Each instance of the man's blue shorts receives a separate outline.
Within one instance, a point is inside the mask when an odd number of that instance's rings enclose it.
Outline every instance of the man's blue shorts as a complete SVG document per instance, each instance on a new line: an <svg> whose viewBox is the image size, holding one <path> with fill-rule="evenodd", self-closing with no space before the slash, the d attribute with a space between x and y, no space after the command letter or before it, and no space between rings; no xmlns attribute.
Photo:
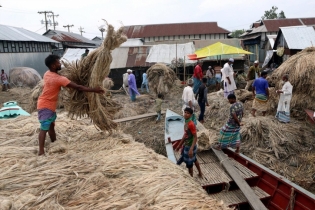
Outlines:
<svg viewBox="0 0 315 210"><path fill-rule="evenodd" d="M38 111L38 116L40 124L40 129L46 131L48 131L50 127L51 124L54 123L57 117L56 113L50 110L46 109L42 109Z"/></svg>

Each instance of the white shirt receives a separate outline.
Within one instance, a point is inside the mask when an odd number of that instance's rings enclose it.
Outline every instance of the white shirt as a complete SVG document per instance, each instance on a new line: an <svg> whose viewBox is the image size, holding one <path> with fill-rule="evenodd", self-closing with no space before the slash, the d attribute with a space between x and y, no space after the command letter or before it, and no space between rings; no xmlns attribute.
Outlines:
<svg viewBox="0 0 315 210"><path fill-rule="evenodd" d="M191 101L193 105L194 106L196 102L195 103L195 98L192 87L188 86L186 86L183 91L182 98L183 102L184 100L184 105L185 107L189 106L189 101Z"/></svg>
<svg viewBox="0 0 315 210"><path fill-rule="evenodd" d="M236 86L234 79L234 74L233 67L230 66L229 63L225 63L223 69L221 69L222 75L222 79L226 84L227 91L231 91L237 89ZM231 84L229 84L229 80L227 78L228 76L231 82Z"/></svg>

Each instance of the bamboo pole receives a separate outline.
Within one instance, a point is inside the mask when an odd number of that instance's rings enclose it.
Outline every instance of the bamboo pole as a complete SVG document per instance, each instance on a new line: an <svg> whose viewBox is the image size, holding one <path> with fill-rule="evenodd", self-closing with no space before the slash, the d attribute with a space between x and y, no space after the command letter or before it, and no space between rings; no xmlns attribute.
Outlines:
<svg viewBox="0 0 315 210"><path fill-rule="evenodd" d="M185 62L185 55L184 58L184 83L186 81L185 76L186 78L185 71L186 73Z"/></svg>
<svg viewBox="0 0 315 210"><path fill-rule="evenodd" d="M256 60L259 60L258 48L258 44L256 44Z"/></svg>
<svg viewBox="0 0 315 210"><path fill-rule="evenodd" d="M176 43L176 75L178 78L178 73L177 60L177 41Z"/></svg>

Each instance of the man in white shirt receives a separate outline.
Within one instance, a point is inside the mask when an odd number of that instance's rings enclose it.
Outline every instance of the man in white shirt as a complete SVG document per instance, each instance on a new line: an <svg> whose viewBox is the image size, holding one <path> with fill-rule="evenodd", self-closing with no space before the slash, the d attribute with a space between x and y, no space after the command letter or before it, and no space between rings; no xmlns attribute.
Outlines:
<svg viewBox="0 0 315 210"><path fill-rule="evenodd" d="M192 79L188 79L187 84L183 91L182 99L184 103L182 108L183 114L184 116L184 110L186 107L190 107L194 112L197 104L193 90L194 80ZM192 116L192 120L196 126L197 123L195 113L193 113Z"/></svg>
<svg viewBox="0 0 315 210"><path fill-rule="evenodd" d="M184 104L182 108L183 112L186 107L189 107L194 110L195 104L196 104L195 99L195 98L192 87L194 83L192 79L189 79L187 83L187 86L184 88L182 96L182 101L183 99Z"/></svg>
<svg viewBox="0 0 315 210"><path fill-rule="evenodd" d="M222 75L222 79L224 82L223 81L224 91L224 96L226 99L228 95L233 94L234 94L234 90L237 89L236 86L234 78L234 73L232 65L233 65L234 61L233 57L232 59L231 57L228 62L224 64L224 66L222 70L221 69Z"/></svg>

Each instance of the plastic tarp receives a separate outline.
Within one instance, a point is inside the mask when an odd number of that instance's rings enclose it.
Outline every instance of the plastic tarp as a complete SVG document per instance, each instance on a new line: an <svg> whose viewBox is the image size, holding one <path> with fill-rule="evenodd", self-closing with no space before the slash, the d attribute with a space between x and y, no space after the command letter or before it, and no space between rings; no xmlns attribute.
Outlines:
<svg viewBox="0 0 315 210"><path fill-rule="evenodd" d="M269 62L271 59L273 55L274 50L269 50L267 51L266 52L266 56L264 62L262 66L262 68L266 66Z"/></svg>
<svg viewBox="0 0 315 210"><path fill-rule="evenodd" d="M113 59L111 65L110 64L110 69L119 68L125 68L127 63L129 47L125 47L123 48L117 48L112 51L112 55ZM73 48L68 48L61 59L62 60L70 62L74 61L79 60L81 59L81 55L85 52L85 49ZM90 48L89 50L89 54L90 53L96 49Z"/></svg>
<svg viewBox="0 0 315 210"><path fill-rule="evenodd" d="M147 57L146 62L151 63L160 63L171 64L172 60L177 58L178 59L184 59L185 56L185 62L188 63L194 63L194 61L188 60L188 59L187 55L190 54L194 53L195 49L195 48L192 42L188 42L190 43L180 44L165 44L155 45L151 47L149 54ZM177 55L176 56L176 51L177 51ZM176 49L177 46L177 50Z"/></svg>
<svg viewBox="0 0 315 210"><path fill-rule="evenodd" d="M236 47L224 44L220 42L218 42L216 43L200 49L194 52L197 56L197 58L204 57L220 55L224 55L241 54L252 54L252 53Z"/></svg>

